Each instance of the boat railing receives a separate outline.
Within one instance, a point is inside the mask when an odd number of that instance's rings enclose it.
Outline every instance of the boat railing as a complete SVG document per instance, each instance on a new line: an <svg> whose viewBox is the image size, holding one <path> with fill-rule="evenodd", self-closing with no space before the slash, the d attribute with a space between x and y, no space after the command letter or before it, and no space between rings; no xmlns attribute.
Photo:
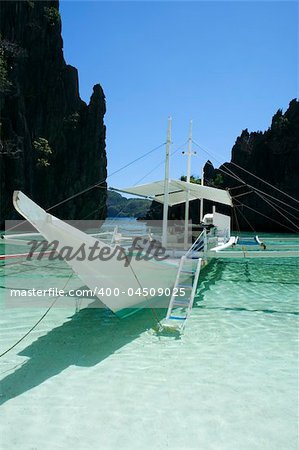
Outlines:
<svg viewBox="0 0 299 450"><path fill-rule="evenodd" d="M206 229L204 229L199 235L195 241L190 247L186 253L185 256L185 258L191 257L192 253L197 251L201 251L205 249L204 248L206 237Z"/></svg>

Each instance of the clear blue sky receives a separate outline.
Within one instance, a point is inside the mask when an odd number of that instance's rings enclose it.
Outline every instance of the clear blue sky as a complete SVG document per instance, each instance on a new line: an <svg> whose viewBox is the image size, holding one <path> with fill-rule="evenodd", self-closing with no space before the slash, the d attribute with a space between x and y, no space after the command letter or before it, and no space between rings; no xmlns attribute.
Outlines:
<svg viewBox="0 0 299 450"><path fill-rule="evenodd" d="M101 83L106 96L107 110L105 121L107 128L107 148L109 173L165 141L167 118L170 114L173 118L173 151L187 139L189 120L193 119L194 139L220 155L221 162L229 160L232 146L243 128L247 128L252 131L263 130L269 126L272 114L279 108L286 109L289 101L298 95L297 88L298 7L296 2L241 2L187 1L147 2L62 1L60 5L63 27L64 53L66 62L78 68L81 97L88 103L94 84ZM154 154L108 180L110 186L119 186L133 185L164 158L164 147ZM186 159L178 151L171 162L171 177L176 178L185 173ZM192 163L193 174L199 174L207 155L199 152ZM141 182L147 182L163 178L163 164L157 170Z"/></svg>

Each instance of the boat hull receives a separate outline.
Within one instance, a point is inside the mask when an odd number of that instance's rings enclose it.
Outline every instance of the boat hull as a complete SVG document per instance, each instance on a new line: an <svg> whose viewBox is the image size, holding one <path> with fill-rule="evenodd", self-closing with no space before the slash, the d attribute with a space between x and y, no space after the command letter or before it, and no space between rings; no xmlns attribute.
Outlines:
<svg viewBox="0 0 299 450"><path fill-rule="evenodd" d="M14 205L17 211L32 224L49 243L56 241L56 250L61 256L66 248L77 249L82 247L91 248L96 245L99 249L93 253L93 257L77 258L65 261L96 296L110 309L115 313L124 310L148 307L152 308L157 299L160 307L166 307L167 292L173 287L177 271L177 267L174 263L170 263L166 260L146 260L133 257L129 261L126 250L118 246L118 252L115 252L116 246L111 246L71 226L65 222L49 214L41 208L20 191L15 191L13 199ZM105 248L111 257L101 258L101 252Z"/></svg>

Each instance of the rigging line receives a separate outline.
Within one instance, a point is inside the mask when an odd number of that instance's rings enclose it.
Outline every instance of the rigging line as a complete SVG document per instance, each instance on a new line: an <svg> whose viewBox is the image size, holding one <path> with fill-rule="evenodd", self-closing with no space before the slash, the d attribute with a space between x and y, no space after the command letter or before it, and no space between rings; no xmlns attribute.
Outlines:
<svg viewBox="0 0 299 450"><path fill-rule="evenodd" d="M0 278L8 277L12 277L22 273L35 270L39 268L40 267L26 266L24 263L24 261L19 261L19 262L7 264L5 264L4 269L4 273L0 273ZM21 268L17 268L18 270L18 271L8 274L7 275L6 270L12 267L19 266L21 265ZM22 268L23 268L23 270L19 270Z"/></svg>
<svg viewBox="0 0 299 450"><path fill-rule="evenodd" d="M195 141L193 139L192 141L193 143L210 156L212 156L218 164L224 165L225 163L224 164L219 161L214 155L205 149ZM242 180L239 176L235 174L226 166L224 167L231 172L233 177L237 180L244 184L246 184L244 180ZM219 167L217 170L221 170Z"/></svg>
<svg viewBox="0 0 299 450"><path fill-rule="evenodd" d="M246 182L242 180L238 177L232 173L232 174L229 173L220 168L216 169L219 170L221 172L222 172L232 178L238 181L241 181L243 184L243 188L244 186L249 187ZM226 168L229 170L227 167ZM229 189L231 189L230 187Z"/></svg>
<svg viewBox="0 0 299 450"><path fill-rule="evenodd" d="M162 328L161 322L159 320L157 315L155 311L151 305L148 296L146 296L146 300L147 300L149 304L149 308L150 308L154 318L156 321L159 327ZM143 289L141 284L131 264L131 260L130 262L127 258L127 255L124 249L124 254L130 268L137 282L141 289ZM123 207L118 214L120 214L125 207ZM1 354L0 356L1 358Z"/></svg>
<svg viewBox="0 0 299 450"><path fill-rule="evenodd" d="M9 352L14 348L28 336L38 325L46 316L50 311L60 297L61 296L57 296L51 304L43 314L33 326L16 342L11 346L3 352L0 354L0 358L7 354ZM73 275L73 273L71 273L65 284L63 288L64 291L66 287Z"/></svg>
<svg viewBox="0 0 299 450"><path fill-rule="evenodd" d="M188 138L186 141L181 144L181 145L177 147L175 151L172 151L170 152L170 156L173 156L180 150L188 143Z"/></svg>
<svg viewBox="0 0 299 450"><path fill-rule="evenodd" d="M137 158L118 169L113 172L109 175L103 180L99 182L94 185L89 187L78 193L54 205L46 210L47 211L48 211L72 199L82 194L87 192L92 189L106 182L107 179L123 170L131 165L147 156L155 151L165 145L165 142L163 143Z"/></svg>
<svg viewBox="0 0 299 450"><path fill-rule="evenodd" d="M268 199L269 203L270 203L278 208L282 211L283 211L290 216L291 216L297 220L299 220L299 218L293 214L291 213L287 210L286 210L279 205L275 205L274 202Z"/></svg>
<svg viewBox="0 0 299 450"><path fill-rule="evenodd" d="M138 184L145 178L153 172L159 167L166 162L164 157L163 160L156 166L144 176L135 183L134 186L135 186ZM171 156L175 155L188 141L188 140L181 145L173 152L172 151ZM125 209L126 205L124 205L114 218L115 219L121 214L124 209ZM111 223L111 224L115 223L115 221L114 219Z"/></svg>
<svg viewBox="0 0 299 450"><path fill-rule="evenodd" d="M255 234L256 232L256 231L249 221L247 219L243 214L239 208L240 208L240 205L235 205L236 208L238 208L238 212L240 213L243 218L248 224L253 231Z"/></svg>
<svg viewBox="0 0 299 450"><path fill-rule="evenodd" d="M276 190L290 198L296 202L299 203L299 200L296 199L278 188L277 188L261 178L248 171L242 167L237 164L233 162L230 163L232 164L244 171L263 182L268 185L272 188L276 189ZM205 149L197 143L194 141L193 141L195 145L196 145L204 151L209 155L213 157L219 164L222 164L215 156L214 154ZM240 177L237 177L241 180L240 181L246 184ZM231 171L231 173L233 173L229 168L225 166L227 170ZM260 192L264 193L263 191ZM217 169L220 170L222 169ZM289 206L291 205L286 205Z"/></svg>
<svg viewBox="0 0 299 450"><path fill-rule="evenodd" d="M148 296L146 296L146 300L147 300L153 316L157 323L159 328L161 329L162 327L161 323L156 313L156 312L150 303ZM135 187L138 184L145 178L155 170L163 164L165 163L165 157L162 161L149 172L135 183ZM129 262L129 266L137 282L142 290L142 286L140 281L132 266L131 262ZM188 141L188 140L178 147L175 151L171 153L171 156L174 156ZM122 210L117 214L119 215Z"/></svg>
<svg viewBox="0 0 299 450"><path fill-rule="evenodd" d="M159 167L164 164L165 160L164 158L163 160L152 169L145 175L137 181L134 185L135 186L137 185L142 181L148 176L152 173Z"/></svg>
<svg viewBox="0 0 299 450"><path fill-rule="evenodd" d="M241 179L236 175L234 173L230 171L230 169L225 166L225 168L231 172L232 173L229 173L219 167L217 170L224 173L226 175L234 179L243 183L243 188L244 186L249 187L246 182ZM227 188L230 190L233 188Z"/></svg>
<svg viewBox="0 0 299 450"><path fill-rule="evenodd" d="M220 168L216 169L228 176L242 183L244 188L244 186L245 186L249 187L245 181L240 178L240 177L235 174L226 166L224 166L230 173L227 172L219 167ZM201 148L198 144L194 142L199 148ZM243 186L239 186L237 187L241 187ZM228 188L229 190L232 188ZM221 164L220 161L219 164ZM203 150L205 151L204 148Z"/></svg>
<svg viewBox="0 0 299 450"><path fill-rule="evenodd" d="M162 329L162 326L160 321L155 310L151 304L149 299L147 295L146 297L146 301L147 300L151 311L153 316L157 323L159 328ZM130 262L130 267L141 289L143 289L141 284Z"/></svg>
<svg viewBox="0 0 299 450"><path fill-rule="evenodd" d="M135 272L130 260L129 260L125 251L124 250L124 254L127 262L141 290L143 290L143 288L136 273ZM147 295L145 297L149 305L149 307L151 310L152 314L158 325L159 329L162 329L162 326L160 321L156 313L156 312L152 306L149 299Z"/></svg>
<svg viewBox="0 0 299 450"><path fill-rule="evenodd" d="M134 186L135 186L141 182L144 179L152 173L159 167L166 162L164 157L163 160L152 169L145 175L134 184ZM188 141L188 140L186 141L178 147L175 151L171 152L170 157L174 156L179 150L183 148L183 147Z"/></svg>
<svg viewBox="0 0 299 450"><path fill-rule="evenodd" d="M240 229L239 223L237 218L236 209L237 208L233 207L233 212L235 216L236 225L237 227L237 231L240 233L241 230Z"/></svg>
<svg viewBox="0 0 299 450"><path fill-rule="evenodd" d="M249 188L250 188L265 201L267 201L258 193L261 192L267 195L276 200L283 203L283 202L275 198L252 186L247 184L247 183L238 177L238 181L239 180L244 183L244 186L246 186ZM220 171L233 178L237 179L235 176L230 174L223 170L224 169L219 168ZM282 217L284 217L293 225L299 230L299 228L289 219L285 216ZM292 229L281 224L284 228L286 228L296 233L298 233L296 231ZM285 205L289 207L293 209L295 209L293 207L287 204ZM277 223L280 223L276 221L275 220L268 217L271 220ZM230 171L233 175L233 173L230 169L226 167L226 169ZM275 209L276 209L273 205L269 204ZM248 208L250 208L246 205L243 205ZM232 197L235 198L236 198L236 196Z"/></svg>
<svg viewBox="0 0 299 450"><path fill-rule="evenodd" d="M268 200L264 198L261 194L257 193L256 193L259 197L263 199L268 205L274 209L284 218L294 226L295 226L295 229L296 227L299 232L299 227L290 219L280 211L273 205L270 204Z"/></svg>
<svg viewBox="0 0 299 450"><path fill-rule="evenodd" d="M158 168L161 164L163 164L165 160L163 160L163 161L158 164L160 165L158 165L152 170L143 177L137 181L134 185L135 187L138 184L154 170ZM115 219L121 214L126 207L128 205L124 204L123 206L118 212L111 222L111 225L115 223L116 221ZM113 188L109 188L113 193Z"/></svg>
<svg viewBox="0 0 299 450"><path fill-rule="evenodd" d="M231 196L233 199L246 195L253 193L252 189L251 191L250 191L240 194L233 196Z"/></svg>
<svg viewBox="0 0 299 450"><path fill-rule="evenodd" d="M243 181L244 185L245 186L253 190L251 191L257 194L259 192L272 198L276 201L277 201L284 204L288 207L296 210L297 211L299 210L295 208L290 205L286 204L280 200L278 199L277 199L269 194L268 194L253 186L248 184L242 180L241 179L239 180ZM224 169L219 168L218 170L219 170L225 174L233 178L235 178L234 176L230 174L223 170ZM232 196L232 198L234 198L239 197L237 196ZM245 194L240 194L239 196L244 195L247 193L243 193ZM289 213L287 213L291 215L293 214ZM229 170L227 167L226 168Z"/></svg>
<svg viewBox="0 0 299 450"><path fill-rule="evenodd" d="M278 191L284 195L290 198L294 201L298 203L299 203L299 200L298 200L285 192L276 187L272 185L268 182L264 180L256 175L245 169L237 164L233 162L230 163L234 165L237 167L247 173L254 177Z"/></svg>
<svg viewBox="0 0 299 450"><path fill-rule="evenodd" d="M296 210L294 211L299 211L298 209L288 204L287 204L281 200L280 200L265 192L243 181L243 187L245 187L245 186L251 189L252 189L253 192L257 193L259 192L271 198L277 202L282 203L289 208ZM230 174L223 170L223 169L220 168L216 170L218 170L231 177L231 178L235 178L234 176ZM246 194L240 194L239 196L244 195ZM236 198L237 196L233 196L231 197ZM294 217L291 213L288 212L288 214L292 215ZM235 188L229 188L229 190L233 189ZM226 168L229 170L227 167Z"/></svg>
<svg viewBox="0 0 299 450"><path fill-rule="evenodd" d="M260 193L269 197L277 202L281 203L290 208L298 212L299 212L299 209L292 206L288 204L287 204L283 201L261 190L248 184L247 186L255 190L256 191L260 192Z"/></svg>
<svg viewBox="0 0 299 450"><path fill-rule="evenodd" d="M147 156L160 148L165 145L165 142L163 143L144 154L139 157L116 170L109 175L103 180L96 183L96 184L92 185L81 191L55 204L47 209L46 208L46 212L47 212L79 196L93 189L106 182L107 179L123 170L131 165ZM13 230L26 222L26 219L18 224L13 227L12 227L5 231L8 231Z"/></svg>
<svg viewBox="0 0 299 450"><path fill-rule="evenodd" d="M242 179L232 171L227 166L223 165L225 168L226 169L230 172L230 174L224 171L224 170L220 168L216 169L219 170L228 175L232 177L238 181L239 181L244 184L242 185L248 186L248 184Z"/></svg>
<svg viewBox="0 0 299 450"><path fill-rule="evenodd" d="M3 375L8 372L15 371L16 368L24 365L24 363L25 365L27 361L26 360L24 361L19 363L15 365L15 366L0 373L0 375Z"/></svg>
<svg viewBox="0 0 299 450"><path fill-rule="evenodd" d="M78 222L83 221L85 220L93 214L97 212L100 213L101 210L106 206L106 202L100 202L102 203L100 206L100 204L92 211L81 219L76 220L74 226L78 223ZM101 220L99 219L94 219L97 220ZM104 190L104 187L103 188Z"/></svg>
<svg viewBox="0 0 299 450"><path fill-rule="evenodd" d="M111 225L115 224L118 217L123 211L127 206L128 205L124 203L122 207L118 212L116 215L117 216L114 216L110 222ZM109 188L107 189L111 192L114 192L114 189L113 188Z"/></svg>
<svg viewBox="0 0 299 450"><path fill-rule="evenodd" d="M237 189L245 186L244 185L244 184L241 185L229 188L229 190L232 190Z"/></svg>
<svg viewBox="0 0 299 450"><path fill-rule="evenodd" d="M235 200L241 205L257 213L262 216L279 225L282 226L287 229L290 230L296 234L298 234L298 232L285 225L266 215L253 208L252 208L247 205L242 203L238 200ZM236 206L238 206L237 204Z"/></svg>
<svg viewBox="0 0 299 450"><path fill-rule="evenodd" d="M20 274L20 273L31 272L37 270L38 270L41 268L46 269L52 266L47 265L40 267L41 266L26 265L23 260L22 262L16 263L14 264L18 265L17 264L21 266L16 272L13 272L9 274L5 273L0 273L0 278L9 277L14 277ZM13 264L9 264L5 266L5 269L7 269L11 267L12 265ZM59 268L60 271L63 269ZM23 268L23 270L21 270L19 269Z"/></svg>
<svg viewBox="0 0 299 450"><path fill-rule="evenodd" d="M85 220L92 215L92 214L97 212L99 215L100 211L102 211L106 206L106 198L105 201L100 202L103 204L99 204L96 209L84 217L82 220Z"/></svg>
<svg viewBox="0 0 299 450"><path fill-rule="evenodd" d="M215 161L217 161L217 163L222 164L217 158L217 155L216 157L214 153L209 150L204 148L193 139L192 138L192 142L196 145L201 149L214 158Z"/></svg>
<svg viewBox="0 0 299 450"><path fill-rule="evenodd" d="M106 204L99 206L87 215L83 217L85 218L83 218L79 220L83 220L81 221L85 220L93 214L97 212L99 213L106 205Z"/></svg>
<svg viewBox="0 0 299 450"><path fill-rule="evenodd" d="M290 213L289 211L284 209L284 208L279 205L275 205L274 202L268 199L269 202L274 205L279 209L284 212L298 221L299 219L299 217L294 215L295 214Z"/></svg>

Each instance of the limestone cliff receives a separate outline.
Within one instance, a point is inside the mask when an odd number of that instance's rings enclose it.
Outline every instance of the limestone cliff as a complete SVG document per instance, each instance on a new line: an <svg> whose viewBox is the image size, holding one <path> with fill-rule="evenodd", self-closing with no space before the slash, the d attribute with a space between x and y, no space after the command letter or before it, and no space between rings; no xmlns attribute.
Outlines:
<svg viewBox="0 0 299 450"><path fill-rule="evenodd" d="M205 184L224 189L232 188L231 193L235 198L233 211L228 207L217 205L217 211L232 215L232 225L235 230L278 232L298 232L299 222L298 215L299 203L277 191L274 187L299 200L299 102L295 99L290 102L288 109L284 113L280 110L273 116L271 126L264 132L250 132L244 129L233 146L231 161L215 169L210 161L205 164L204 171ZM162 219L162 205L154 201L145 219ZM199 201L193 201L190 205L190 216L196 224L199 220ZM169 217L174 218L184 218L184 206L180 205L170 208ZM274 208L269 203L273 202L272 198L266 195L266 201L251 188L241 182L263 191L281 201L274 201ZM204 201L204 213L212 212L212 202ZM249 172L266 181L267 185L247 172ZM232 173L241 179L233 178ZM245 171L238 167L242 167Z"/></svg>
<svg viewBox="0 0 299 450"><path fill-rule="evenodd" d="M264 132L249 132L246 128L237 139L232 149L231 162L214 169L209 162L205 168L205 178L212 183L218 178L218 186L224 188L233 188L231 192L235 197L234 203L237 217L233 213L234 229L251 230L250 224L258 231L278 231L285 232L298 231L295 225L299 226L298 212L290 207L299 209L299 204L275 189L277 188L299 201L299 102L295 99L290 102L288 109L284 113L280 110L273 116L271 126ZM265 192L269 196L264 196L265 200L248 186L239 188L242 184L239 179L234 179L231 172L251 186ZM267 182L266 184L248 173L249 171ZM272 206L273 198L269 194L282 202L275 201ZM243 171L240 167L248 171Z"/></svg>
<svg viewBox="0 0 299 450"><path fill-rule="evenodd" d="M2 228L4 219L18 218L12 206L12 191L19 188L46 209L99 181L104 181L100 188L94 189L54 209L53 213L64 219L103 218L106 213L106 172L105 127L103 120L105 112L105 97L100 85L95 85L88 105L80 99L79 93L77 69L67 64L63 56L63 43L61 35L61 21L58 1L37 1L28 0L1 2L0 8L1 45L0 47L1 131L0 164L0 220Z"/></svg>

